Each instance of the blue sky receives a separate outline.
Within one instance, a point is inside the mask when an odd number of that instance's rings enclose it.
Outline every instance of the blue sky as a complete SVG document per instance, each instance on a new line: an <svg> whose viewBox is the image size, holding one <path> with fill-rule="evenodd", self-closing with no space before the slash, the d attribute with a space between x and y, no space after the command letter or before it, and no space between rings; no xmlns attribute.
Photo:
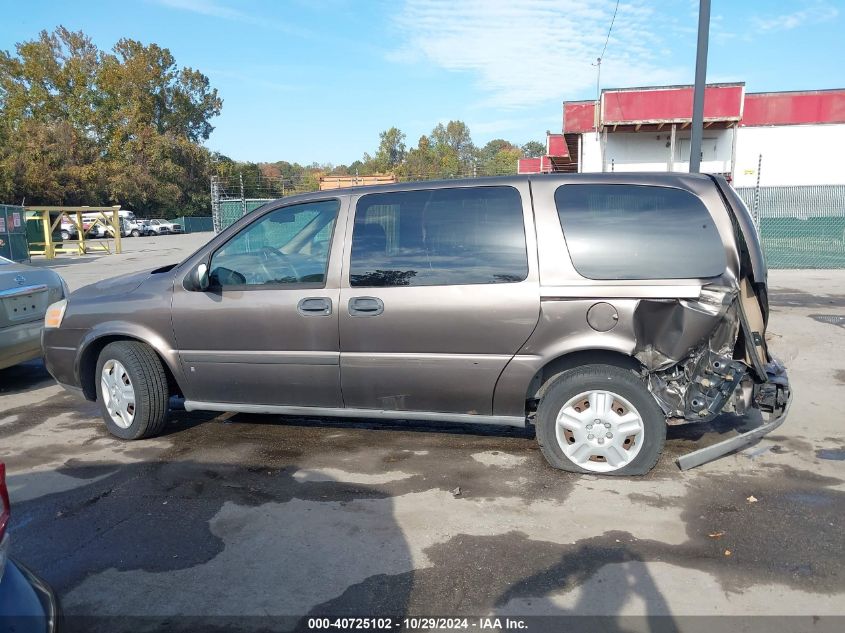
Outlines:
<svg viewBox="0 0 845 633"><path fill-rule="evenodd" d="M100 48L109 49L122 36L169 47L179 64L193 67L207 74L225 102L207 146L239 160L348 163L375 149L380 131L394 125L406 132L410 146L439 122L459 118L467 123L478 145L498 136L516 142L544 139L545 130L561 130L561 101L594 97L596 70L593 64L604 43L616 0L396 0L389 2L370 0L143 0L58 2L4 0L0 47L6 50L60 24L89 34ZM745 81L747 91L845 88L845 0L713 0L708 81ZM602 65L602 88L693 82L697 0L622 0Z"/></svg>

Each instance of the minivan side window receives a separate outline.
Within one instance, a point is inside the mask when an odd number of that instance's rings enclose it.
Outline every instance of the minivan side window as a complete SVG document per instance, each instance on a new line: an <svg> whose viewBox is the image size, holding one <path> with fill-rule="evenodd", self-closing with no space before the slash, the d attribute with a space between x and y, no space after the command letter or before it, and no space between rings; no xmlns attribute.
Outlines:
<svg viewBox="0 0 845 633"><path fill-rule="evenodd" d="M613 184L573 184L560 186L555 193L555 202L560 222L573 265L579 274L590 279L609 280L681 279L719 276L726 270L725 250L713 219L702 201L692 193L681 189L660 186Z"/></svg>
<svg viewBox="0 0 845 633"><path fill-rule="evenodd" d="M211 287L230 288L236 287L301 286L322 287L325 283L332 233L339 208L339 200L310 202L281 208L270 212L240 231L212 256L209 276Z"/></svg>
<svg viewBox="0 0 845 633"><path fill-rule="evenodd" d="M505 283L522 281L528 277L528 264L522 202L519 192L510 186L439 189L371 194L361 197L357 204L352 237L350 271L350 286L355 287L425 286Z"/></svg>

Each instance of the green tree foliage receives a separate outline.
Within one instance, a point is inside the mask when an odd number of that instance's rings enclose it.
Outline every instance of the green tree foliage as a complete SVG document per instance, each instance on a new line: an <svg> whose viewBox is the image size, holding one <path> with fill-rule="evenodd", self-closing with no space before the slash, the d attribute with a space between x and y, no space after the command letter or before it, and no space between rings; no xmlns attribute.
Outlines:
<svg viewBox="0 0 845 633"><path fill-rule="evenodd" d="M410 150L407 155L406 160L397 170L398 175L406 179L427 179L440 176L440 164L436 153L428 136L422 135L418 141L417 147Z"/></svg>
<svg viewBox="0 0 845 633"><path fill-rule="evenodd" d="M92 205L119 204L147 215L208 213L208 180L212 157L201 144L213 130L209 120L219 114L223 103L204 75L194 69L178 67L169 49L122 38L109 53L100 51L85 34L60 27L51 33L44 31L35 40L18 44L15 54L0 50L0 199L38 204Z"/></svg>
<svg viewBox="0 0 845 633"><path fill-rule="evenodd" d="M365 153L361 161L356 161L349 166L349 173L365 174L391 172L404 180L516 174L518 159L525 156L537 156L545 154L545 146L535 141L530 141L521 146L504 139L493 139L479 149L474 143L468 126L463 121L453 120L445 124L441 123L435 126L431 133L420 137L416 146L406 150L404 143L405 135L394 126L380 134L380 144L374 158Z"/></svg>
<svg viewBox="0 0 845 633"><path fill-rule="evenodd" d="M373 166L378 173L386 172L394 169L400 165L405 158L406 154L405 135L397 127L392 127L387 130L380 133L380 143L374 159L372 159Z"/></svg>
<svg viewBox="0 0 845 633"><path fill-rule="evenodd" d="M537 158L546 154L546 145L537 141L529 141L522 146L522 153L524 157Z"/></svg>

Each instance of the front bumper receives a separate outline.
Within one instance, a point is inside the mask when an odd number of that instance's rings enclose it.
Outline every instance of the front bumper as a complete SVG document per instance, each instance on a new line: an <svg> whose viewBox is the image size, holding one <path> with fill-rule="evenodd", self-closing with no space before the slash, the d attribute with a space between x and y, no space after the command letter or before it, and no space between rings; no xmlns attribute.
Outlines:
<svg viewBox="0 0 845 633"><path fill-rule="evenodd" d="M25 566L10 559L7 563L0 587L0 633L4 633L13 631L17 633L53 633L58 630L60 617L60 607L54 592L46 583Z"/></svg>
<svg viewBox="0 0 845 633"><path fill-rule="evenodd" d="M785 369L779 361L775 360L766 365L766 370L768 381L759 386L755 399L755 407L768 415L768 419L759 427L680 457L677 462L682 471L698 466L749 445L775 430L785 421L792 403L793 395Z"/></svg>

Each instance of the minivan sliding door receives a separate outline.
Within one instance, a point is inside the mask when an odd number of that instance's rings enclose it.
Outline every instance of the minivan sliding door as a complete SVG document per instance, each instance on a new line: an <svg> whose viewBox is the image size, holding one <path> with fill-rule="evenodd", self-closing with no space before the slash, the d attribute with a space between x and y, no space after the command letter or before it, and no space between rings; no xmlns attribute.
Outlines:
<svg viewBox="0 0 845 633"><path fill-rule="evenodd" d="M540 307L536 249L528 181L512 186L444 186L418 190L364 194L353 201L355 215L349 219L340 298L341 383L345 405L350 408L491 415L494 388L501 371L530 335L538 320Z"/></svg>

